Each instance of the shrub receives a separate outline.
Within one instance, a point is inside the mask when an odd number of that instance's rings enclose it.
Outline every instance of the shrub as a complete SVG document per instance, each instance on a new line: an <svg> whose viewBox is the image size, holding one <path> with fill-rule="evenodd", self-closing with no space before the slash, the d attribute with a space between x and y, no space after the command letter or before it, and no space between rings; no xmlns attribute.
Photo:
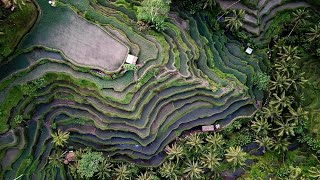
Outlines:
<svg viewBox="0 0 320 180"><path fill-rule="evenodd" d="M259 72L260 73L258 73L254 76L253 80L254 86L255 84L258 88L258 89L262 90L266 90L268 87L270 80L270 76L267 75L267 74Z"/></svg>
<svg viewBox="0 0 320 180"><path fill-rule="evenodd" d="M89 178L93 177L94 173L98 172L99 165L104 159L101 152L93 152L89 151L82 155L81 160L79 160L79 166L78 170L77 170L81 178Z"/></svg>
<svg viewBox="0 0 320 180"><path fill-rule="evenodd" d="M140 4L143 6L139 7L138 6L137 14L138 12L137 16L138 20L141 20L151 24L155 25L155 28L159 31L163 30L164 26L164 21L167 17L167 15L170 9L170 5L171 1L169 0L145 0Z"/></svg>

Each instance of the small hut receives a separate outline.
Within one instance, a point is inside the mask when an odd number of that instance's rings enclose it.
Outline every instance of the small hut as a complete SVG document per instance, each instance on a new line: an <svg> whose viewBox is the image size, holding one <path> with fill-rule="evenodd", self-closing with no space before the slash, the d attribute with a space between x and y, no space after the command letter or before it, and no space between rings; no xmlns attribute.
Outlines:
<svg viewBox="0 0 320 180"><path fill-rule="evenodd" d="M136 63L138 59L139 58L133 55L129 54L128 54L126 61L126 63L134 65L136 65Z"/></svg>
<svg viewBox="0 0 320 180"><path fill-rule="evenodd" d="M202 126L202 131L205 132L210 132L215 130L215 129L214 125L209 125L205 126Z"/></svg>

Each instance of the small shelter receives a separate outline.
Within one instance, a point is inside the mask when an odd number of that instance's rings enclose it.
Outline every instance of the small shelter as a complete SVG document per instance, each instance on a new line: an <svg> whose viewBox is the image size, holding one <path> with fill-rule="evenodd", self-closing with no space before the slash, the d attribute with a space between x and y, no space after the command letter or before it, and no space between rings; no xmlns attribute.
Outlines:
<svg viewBox="0 0 320 180"><path fill-rule="evenodd" d="M133 55L129 54L128 55L126 61L126 63L136 65L136 63L138 59L139 58Z"/></svg>
<svg viewBox="0 0 320 180"><path fill-rule="evenodd" d="M248 54L251 55L253 51L253 49L249 47L246 47L248 48L244 51Z"/></svg>
<svg viewBox="0 0 320 180"><path fill-rule="evenodd" d="M215 129L214 125L209 125L205 126L202 126L202 131L205 132L210 132L215 130Z"/></svg>

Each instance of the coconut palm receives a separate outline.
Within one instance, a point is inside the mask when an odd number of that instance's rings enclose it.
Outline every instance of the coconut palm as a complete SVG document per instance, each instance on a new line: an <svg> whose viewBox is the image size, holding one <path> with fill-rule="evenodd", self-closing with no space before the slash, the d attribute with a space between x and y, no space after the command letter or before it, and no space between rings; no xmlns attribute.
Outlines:
<svg viewBox="0 0 320 180"><path fill-rule="evenodd" d="M77 160L76 162L68 165L68 168L69 172L74 179L80 179L80 177L77 171L79 167L79 163Z"/></svg>
<svg viewBox="0 0 320 180"><path fill-rule="evenodd" d="M296 46L292 47L291 45L289 46L281 46L283 47L279 49L281 50L277 53L279 56L280 60L286 60L284 61L289 62L295 60L301 59L301 57L299 55L298 47Z"/></svg>
<svg viewBox="0 0 320 180"><path fill-rule="evenodd" d="M289 113L290 111L289 115L285 116L289 119L288 120L292 121L297 122L300 120L306 119L307 117L308 112L303 110L303 109L300 105L297 109L297 110L292 109L294 108L289 108Z"/></svg>
<svg viewBox="0 0 320 180"><path fill-rule="evenodd" d="M279 108L276 108L276 107L269 104L268 105L267 107L262 107L262 111L261 112L264 118L270 118L271 120L278 119L282 112Z"/></svg>
<svg viewBox="0 0 320 180"><path fill-rule="evenodd" d="M282 162L286 161L285 160L284 157L285 159L285 153L288 149L289 144L290 144L286 138L278 138L274 143L274 149L278 154L282 154Z"/></svg>
<svg viewBox="0 0 320 180"><path fill-rule="evenodd" d="M214 0L203 0L204 5L203 8L203 9L210 8L211 8L216 5L216 1Z"/></svg>
<svg viewBox="0 0 320 180"><path fill-rule="evenodd" d="M285 133L288 136L295 136L294 131L297 125L295 122L292 122L287 119L285 120L277 120L276 119L275 124L279 126L279 127L273 130L278 132L277 136L280 137L282 137Z"/></svg>
<svg viewBox="0 0 320 180"><path fill-rule="evenodd" d="M202 148L203 141L199 135L198 133L194 133L186 137L186 144L189 145L189 149L194 149L196 153L197 152Z"/></svg>
<svg viewBox="0 0 320 180"><path fill-rule="evenodd" d="M52 154L52 155L48 157L49 161L49 165L53 168L59 167L61 164L62 166L63 158L61 151L58 151Z"/></svg>
<svg viewBox="0 0 320 180"><path fill-rule="evenodd" d="M318 25L314 25L316 26L312 28L311 27L310 32L307 33L308 39L309 42L317 40L319 41L320 39L320 22Z"/></svg>
<svg viewBox="0 0 320 180"><path fill-rule="evenodd" d="M272 128L269 126L272 126L268 123L267 119L261 116L257 116L259 117L255 117L255 121L253 121L251 126L252 130L256 132L256 134L259 134L264 136L268 134L268 131Z"/></svg>
<svg viewBox="0 0 320 180"><path fill-rule="evenodd" d="M178 178L179 170L178 172L177 166L170 161L168 162L163 163L161 167L159 168L159 172L161 176L161 177L170 179L170 180L174 179L172 180L177 180Z"/></svg>
<svg viewBox="0 0 320 180"><path fill-rule="evenodd" d="M244 152L240 146L235 146L237 147L229 147L226 151L225 157L226 157L227 162L231 162L234 168L236 167L245 165L245 161L246 159L247 153Z"/></svg>
<svg viewBox="0 0 320 180"><path fill-rule="evenodd" d="M294 77L293 82L292 84L296 91L299 89L297 88L303 88L308 81L304 76L305 72L301 72L303 73L298 74Z"/></svg>
<svg viewBox="0 0 320 180"><path fill-rule="evenodd" d="M268 137L269 136L265 136L263 137L257 137L255 140L255 142L259 144L259 146L263 148L263 151L264 153L267 148L268 150L272 148L274 144L272 143L274 143L272 138Z"/></svg>
<svg viewBox="0 0 320 180"><path fill-rule="evenodd" d="M287 96L285 95L285 91L282 92L280 97L275 93L273 94L274 98L270 100L270 105L274 105L276 108L280 108L281 110L286 107L291 107L291 105L294 99L293 96Z"/></svg>
<svg viewBox="0 0 320 180"><path fill-rule="evenodd" d="M112 172L113 164L112 164L106 159L104 159L99 165L97 174L96 175L98 179L107 180L105 179L110 179L112 176Z"/></svg>
<svg viewBox="0 0 320 180"><path fill-rule="evenodd" d="M20 9L24 8L22 7L25 6L26 4L27 3L23 0L13 0L13 4L19 8Z"/></svg>
<svg viewBox="0 0 320 180"><path fill-rule="evenodd" d="M186 176L187 178L192 180L197 179L201 179L203 172L204 172L202 168L199 164L198 162L193 160L193 161L188 160L187 164L186 162L186 167L184 171L183 172Z"/></svg>
<svg viewBox="0 0 320 180"><path fill-rule="evenodd" d="M61 147L65 146L65 143L66 145L68 138L69 140L69 132L64 132L59 129L58 129L57 133L51 133L51 137L54 139L52 141L54 145L58 147L61 146Z"/></svg>
<svg viewBox="0 0 320 180"><path fill-rule="evenodd" d="M225 18L226 26L229 30L233 31L237 31L239 28L243 26L243 23L242 22L245 12L244 10L232 10L231 12L231 16Z"/></svg>
<svg viewBox="0 0 320 180"><path fill-rule="evenodd" d="M293 15L294 17L293 22L295 22L295 24L289 34L288 34L287 38L291 35L295 28L301 23L305 23L305 20L311 17L309 11L310 10L303 9L300 9L296 10L294 13L293 11Z"/></svg>
<svg viewBox="0 0 320 180"><path fill-rule="evenodd" d="M288 90L290 87L292 83L292 79L291 79L285 74L281 74L277 71L274 75L274 80L272 80L270 81L271 85L270 90L273 90L282 92L284 90Z"/></svg>
<svg viewBox="0 0 320 180"><path fill-rule="evenodd" d="M178 164L180 159L182 159L184 155L184 151L182 146L181 146L176 143L175 142L172 146L167 148L167 152L165 153L167 153L170 160L176 159L176 163Z"/></svg>
<svg viewBox="0 0 320 180"><path fill-rule="evenodd" d="M222 135L218 133L214 133L214 135L211 135L211 134L206 137L206 141L208 142L209 146L215 149L217 148L221 148L225 143L224 139Z"/></svg>
<svg viewBox="0 0 320 180"><path fill-rule="evenodd" d="M222 160L222 159L216 156L218 155L211 151L207 154L203 154L201 158L201 164L205 167L211 170L212 171L214 171L218 166L219 168L220 163L218 162Z"/></svg>
<svg viewBox="0 0 320 180"><path fill-rule="evenodd" d="M121 163L123 164L118 165L118 167L113 170L115 171L114 174L116 178L116 180L125 180L130 179L131 175L131 173L128 167L128 165Z"/></svg>
<svg viewBox="0 0 320 180"><path fill-rule="evenodd" d="M320 180L320 166L316 167L312 167L308 170L310 174L309 173L309 177L313 178L317 178L315 179Z"/></svg>
<svg viewBox="0 0 320 180"><path fill-rule="evenodd" d="M143 172L145 173L142 173L139 175L138 176L136 179L137 180L153 180L153 174L147 171Z"/></svg>

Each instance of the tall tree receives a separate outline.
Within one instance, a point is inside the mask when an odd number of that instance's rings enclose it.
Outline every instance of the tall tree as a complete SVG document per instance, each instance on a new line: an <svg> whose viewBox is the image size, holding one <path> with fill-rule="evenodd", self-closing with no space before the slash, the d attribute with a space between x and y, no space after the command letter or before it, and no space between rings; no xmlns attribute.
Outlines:
<svg viewBox="0 0 320 180"><path fill-rule="evenodd" d="M138 21L139 20L141 20L151 24L155 25L156 29L159 30L163 30L164 22L167 17L168 13L170 9L170 5L171 1L169 0L143 0L140 7L138 7L137 14Z"/></svg>
<svg viewBox="0 0 320 180"><path fill-rule="evenodd" d="M188 179L194 180L201 179L202 176L204 171L203 170L202 168L197 161L190 161L190 160L186 163L186 167L184 171L183 171Z"/></svg>
<svg viewBox="0 0 320 180"><path fill-rule="evenodd" d="M245 165L245 162L247 154L244 152L240 146L235 146L237 147L229 147L226 151L225 157L226 157L227 162L231 162L234 168L236 168L236 167Z"/></svg>
<svg viewBox="0 0 320 180"><path fill-rule="evenodd" d="M96 172L98 172L99 168L99 165L104 159L101 152L94 152L88 151L82 155L80 160L77 162L79 162L79 166L77 171L81 178L89 178L93 177Z"/></svg>
<svg viewBox="0 0 320 180"><path fill-rule="evenodd" d="M108 163L108 159L105 159L101 162L103 163L100 163L98 167L98 171L96 175L98 179L104 180L111 179L112 175L112 173L113 163L112 165L109 161Z"/></svg>
<svg viewBox="0 0 320 180"><path fill-rule="evenodd" d="M255 140L255 142L259 144L259 146L263 148L263 152L265 152L266 149L269 150L273 147L274 143L273 139L267 136L263 136L265 137L257 137Z"/></svg>
<svg viewBox="0 0 320 180"><path fill-rule="evenodd" d="M295 134L294 135L294 130L296 127L296 123L289 120L288 119L284 120L280 119L282 120L277 120L276 119L275 124L278 125L278 128L274 129L274 131L278 132L277 136L280 137L284 136L286 134L288 136L294 136Z"/></svg>
<svg viewBox="0 0 320 180"><path fill-rule="evenodd" d="M62 147L66 145L64 144L66 144L68 139L69 139L69 132L64 132L59 129L58 129L57 133L51 133L51 137L54 139L52 141L54 145L58 147L58 146Z"/></svg>
<svg viewBox="0 0 320 180"><path fill-rule="evenodd" d="M257 116L256 118L255 116L255 121L253 121L251 127L253 131L260 135L265 136L268 134L269 130L271 130L271 124L268 123L267 119L261 116Z"/></svg>
<svg viewBox="0 0 320 180"><path fill-rule="evenodd" d="M241 27L243 26L242 20L243 20L245 12L244 10L232 10L230 16L229 16L225 18L226 26L226 27L232 31L236 31Z"/></svg>
<svg viewBox="0 0 320 180"><path fill-rule="evenodd" d="M317 25L316 25L310 29L311 30L307 33L308 39L309 42L316 41L320 41L320 23Z"/></svg>
<svg viewBox="0 0 320 180"><path fill-rule="evenodd" d="M282 110L283 108L287 108L291 107L292 101L293 103L294 97L292 96L286 96L285 91L283 91L280 96L280 97L275 93L272 95L276 98L274 98L270 101L270 105L274 105L276 108L280 108Z"/></svg>
<svg viewBox="0 0 320 180"><path fill-rule="evenodd" d="M225 143L225 142L222 135L218 133L214 133L214 135L211 135L211 134L206 137L206 141L208 142L209 146L215 149L218 148L222 147Z"/></svg>
<svg viewBox="0 0 320 180"><path fill-rule="evenodd" d="M123 164L121 164L117 166L119 167L115 168L115 172L114 172L116 179L117 180L126 180L131 179L131 171L129 169L128 165L121 163Z"/></svg>
<svg viewBox="0 0 320 180"><path fill-rule="evenodd" d="M159 172L161 176L161 177L171 179L177 180L178 178L179 172L176 165L174 164L170 161L168 162L164 162L160 168L159 167Z"/></svg>
<svg viewBox="0 0 320 180"><path fill-rule="evenodd" d="M210 151L208 154L204 153L201 158L201 164L205 167L211 170L212 171L216 170L219 166L220 164L221 158L218 157L214 152Z"/></svg>
<svg viewBox="0 0 320 180"><path fill-rule="evenodd" d="M198 133L194 133L186 137L186 144L190 146L189 147L190 149L194 149L196 153L197 152L201 149L203 141L199 135Z"/></svg>
<svg viewBox="0 0 320 180"><path fill-rule="evenodd" d="M203 9L210 8L211 8L216 5L216 0L202 0L204 5L203 4Z"/></svg>
<svg viewBox="0 0 320 180"><path fill-rule="evenodd" d="M171 147L167 148L167 153L169 157L170 160L176 159L176 163L178 164L180 159L182 159L184 155L184 151L182 146L181 146L176 143L174 143Z"/></svg>
<svg viewBox="0 0 320 180"><path fill-rule="evenodd" d="M136 179L137 180L154 180L153 174L148 171L144 171L146 172L142 173L139 175L138 176Z"/></svg>
<svg viewBox="0 0 320 180"><path fill-rule="evenodd" d="M310 10L303 9L300 9L296 10L294 13L293 11L293 15L294 17L293 22L295 22L295 24L289 34L288 34L287 38L291 35L295 28L301 23L305 23L305 20L311 17L309 11Z"/></svg>

